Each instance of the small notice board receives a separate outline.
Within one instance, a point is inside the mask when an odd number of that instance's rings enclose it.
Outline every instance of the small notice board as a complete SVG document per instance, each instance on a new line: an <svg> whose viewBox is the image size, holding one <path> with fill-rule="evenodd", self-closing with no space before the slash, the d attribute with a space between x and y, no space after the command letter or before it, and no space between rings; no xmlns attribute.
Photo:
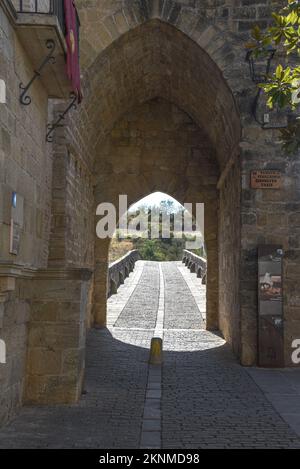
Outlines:
<svg viewBox="0 0 300 469"><path fill-rule="evenodd" d="M251 172L251 189L280 189L282 186L282 173L277 170L257 170Z"/></svg>
<svg viewBox="0 0 300 469"><path fill-rule="evenodd" d="M258 247L258 353L258 358L259 366L264 367L284 367L284 328L283 305L283 251L282 246L276 245L264 245Z"/></svg>

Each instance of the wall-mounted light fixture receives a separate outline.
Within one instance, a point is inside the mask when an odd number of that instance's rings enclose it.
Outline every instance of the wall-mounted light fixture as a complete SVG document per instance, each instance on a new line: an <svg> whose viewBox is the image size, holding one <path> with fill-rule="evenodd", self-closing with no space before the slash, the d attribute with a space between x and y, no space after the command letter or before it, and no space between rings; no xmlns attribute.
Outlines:
<svg viewBox="0 0 300 469"><path fill-rule="evenodd" d="M258 54L253 50L248 51L246 56L246 60L249 65L249 71L251 79L256 85L263 84L268 82L268 77L270 72L272 61L276 53L276 49L269 47L263 51ZM259 87L256 95L252 105L251 111L254 118L257 123L264 129L278 129L287 127L285 126L272 126L268 125L270 122L270 113L265 113L261 119L258 115L258 109L263 90L261 87Z"/></svg>
<svg viewBox="0 0 300 469"><path fill-rule="evenodd" d="M257 56L254 50L247 51L246 60L249 64L250 77L255 84L264 83L268 82L268 77L270 70L272 61L276 53L276 49L270 47L258 55ZM264 69L263 73L260 71Z"/></svg>

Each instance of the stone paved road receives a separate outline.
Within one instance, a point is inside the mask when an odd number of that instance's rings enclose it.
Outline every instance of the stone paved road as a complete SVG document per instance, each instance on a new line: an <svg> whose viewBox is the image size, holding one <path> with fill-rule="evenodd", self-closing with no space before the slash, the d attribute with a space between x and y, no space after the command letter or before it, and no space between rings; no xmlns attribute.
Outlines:
<svg viewBox="0 0 300 469"><path fill-rule="evenodd" d="M159 294L159 264L147 262L144 266L142 274L139 282L131 297L120 315L115 325L118 327L154 329L156 322L158 308Z"/></svg>
<svg viewBox="0 0 300 469"><path fill-rule="evenodd" d="M164 277L165 287L165 308L164 327L166 330L171 329L196 329L203 328L203 322L202 317L194 298L191 294L190 290L183 278L175 262L167 262L162 265L162 269Z"/></svg>
<svg viewBox="0 0 300 469"><path fill-rule="evenodd" d="M138 448L140 443L140 437L148 373L148 350L152 332L134 331L107 331L91 330L88 337L87 368L85 388L88 393L83 396L79 405L68 407L64 406L40 408L27 408L23 409L20 416L9 426L4 428L0 434L0 448L131 448Z"/></svg>
<svg viewBox="0 0 300 469"><path fill-rule="evenodd" d="M164 336L165 358L163 370L163 390L162 407L163 411L162 432L163 448L169 448L289 448L300 447L300 441L292 430L281 418L261 391L243 368L234 361L230 348L217 335L204 331L166 331Z"/></svg>
<svg viewBox="0 0 300 469"><path fill-rule="evenodd" d="M137 275L132 275L121 288L121 294L109 299L109 328L103 331L91 330L88 335L85 392L79 405L37 408L24 408L18 418L0 432L0 448L97 448L102 449L147 447L148 429L152 431L153 447L184 449L217 448L300 447L300 440L293 431L281 418L270 402L246 371L238 365L222 338L203 329L201 314L194 300L199 298L200 311L203 307L204 289L200 295L194 295L196 279L182 274L182 266L175 263L161 265L165 281L160 283L160 269L157 263L137 263ZM162 376L162 395L159 408L151 408L151 398L160 396L160 373L149 372L148 362L150 341L153 336L159 296L159 284L164 287L165 322L164 341L164 362ZM155 410L159 420L145 422L145 415ZM126 295L126 288L131 289L131 295Z"/></svg>

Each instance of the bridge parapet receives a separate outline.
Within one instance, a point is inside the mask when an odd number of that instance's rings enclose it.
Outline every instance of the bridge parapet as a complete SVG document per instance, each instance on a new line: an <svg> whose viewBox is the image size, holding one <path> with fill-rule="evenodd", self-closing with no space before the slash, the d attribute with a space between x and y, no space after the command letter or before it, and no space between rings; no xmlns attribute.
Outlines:
<svg viewBox="0 0 300 469"><path fill-rule="evenodd" d="M126 255L114 262L109 265L108 282L108 297L109 297L117 293L118 289L120 285L124 284L125 280L130 274L134 270L135 264L140 258L140 254L136 249L127 253Z"/></svg>
<svg viewBox="0 0 300 469"><path fill-rule="evenodd" d="M207 260L187 250L184 250L183 255L183 259L182 261L191 272L192 273L196 273L198 278L202 278L202 284L206 284L207 268Z"/></svg>

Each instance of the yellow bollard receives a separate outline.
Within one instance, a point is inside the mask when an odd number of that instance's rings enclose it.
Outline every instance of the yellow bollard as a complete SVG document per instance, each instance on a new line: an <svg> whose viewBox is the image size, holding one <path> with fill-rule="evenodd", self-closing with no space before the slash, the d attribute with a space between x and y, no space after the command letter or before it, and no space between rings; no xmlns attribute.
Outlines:
<svg viewBox="0 0 300 469"><path fill-rule="evenodd" d="M149 363L152 365L161 365L163 362L163 342L162 338L155 337L157 338L152 338L151 343L150 356Z"/></svg>

